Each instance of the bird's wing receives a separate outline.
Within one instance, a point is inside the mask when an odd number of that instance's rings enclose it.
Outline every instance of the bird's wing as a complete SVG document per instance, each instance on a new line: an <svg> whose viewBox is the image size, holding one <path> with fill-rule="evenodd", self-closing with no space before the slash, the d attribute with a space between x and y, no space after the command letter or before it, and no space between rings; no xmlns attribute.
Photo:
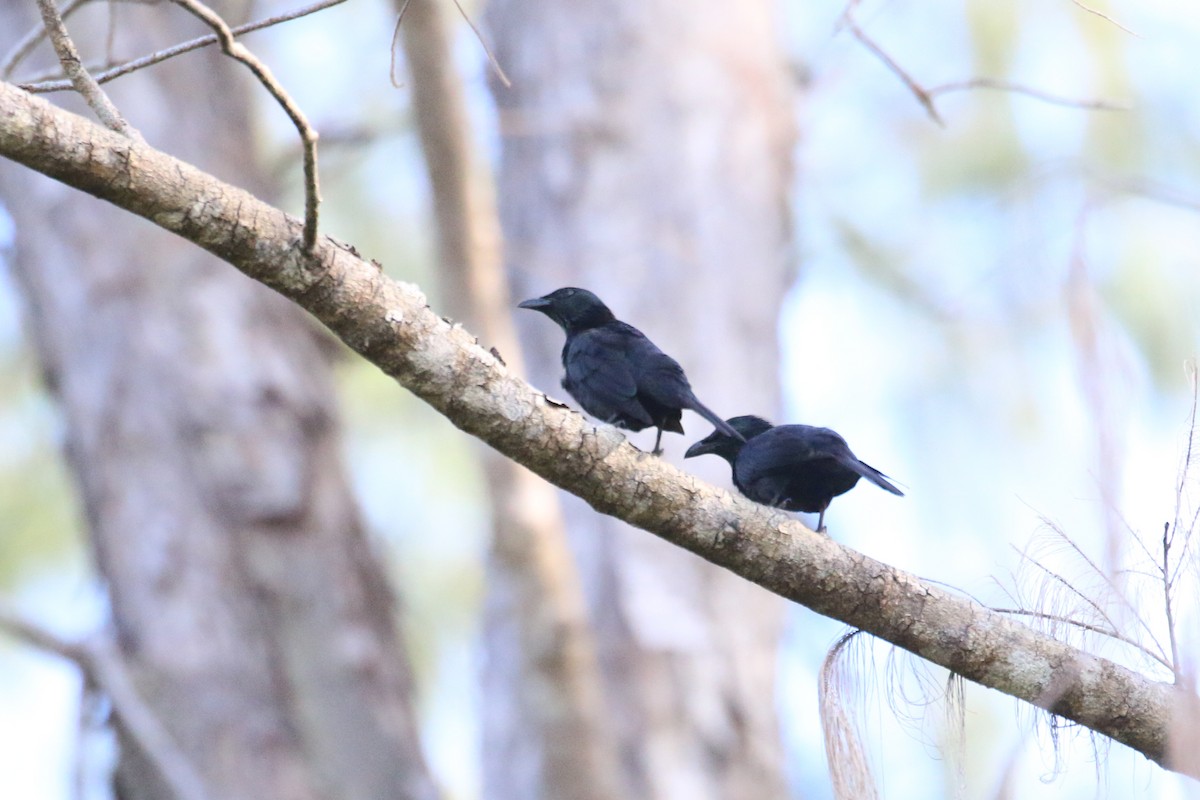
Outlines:
<svg viewBox="0 0 1200 800"><path fill-rule="evenodd" d="M812 481L817 474L829 481L828 488L834 488L833 484L843 484L845 479L834 479L829 462L835 462L851 472L867 479L881 488L902 496L902 492L887 480L887 476L858 459L841 436L828 428L799 425L787 425L774 428L754 440L762 475L779 476L792 471L801 483Z"/></svg>
<svg viewBox="0 0 1200 800"><path fill-rule="evenodd" d="M835 432L826 428L812 428L815 433L811 435L811 440L815 446L828 453L840 463L883 489L899 496L903 496L903 492L891 483L886 475L858 459L851 451L843 438Z"/></svg>
<svg viewBox="0 0 1200 800"><path fill-rule="evenodd" d="M753 451L765 469L790 468L799 463L824 458L831 458L839 461L856 460L844 439L831 429L802 425L783 425L775 427L752 439L754 443Z"/></svg>
<svg viewBox="0 0 1200 800"><path fill-rule="evenodd" d="M691 387L679 363L659 349L651 340L634 327L622 322L617 322L604 327L609 337L619 342L629 364L633 367L632 372L638 392L659 405L670 408L685 408L692 397Z"/></svg>
<svg viewBox="0 0 1200 800"><path fill-rule="evenodd" d="M653 424L653 420L636 398L639 390L632 360L629 355L630 342L634 339L623 332L610 330L609 326L587 330L571 338L564 354L565 386L586 411L596 417L608 421L622 415L638 420L648 426Z"/></svg>
<svg viewBox="0 0 1200 800"><path fill-rule="evenodd" d="M832 430L799 425L787 425L773 428L748 440L735 463L735 480L752 499L794 511L817 512L826 506L830 498L847 490L858 480L857 471L847 465L847 460L854 460L844 440Z"/></svg>

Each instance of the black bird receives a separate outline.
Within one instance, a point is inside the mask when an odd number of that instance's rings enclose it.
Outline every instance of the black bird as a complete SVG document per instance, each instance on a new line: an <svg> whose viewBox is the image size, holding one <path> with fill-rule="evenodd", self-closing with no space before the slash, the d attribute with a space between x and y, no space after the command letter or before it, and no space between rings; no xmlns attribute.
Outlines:
<svg viewBox="0 0 1200 800"><path fill-rule="evenodd" d="M897 496L904 496L902 492L888 481L886 476L857 458L840 435L827 428L799 425L774 426L758 416L738 416L727 422L743 436L744 442L729 437L719 431L694 444L686 451L685 459L713 452L723 458L732 466L734 484L742 494L754 501L786 510L819 514L818 531L824 531L823 516L833 498L852 489L862 477Z"/></svg>
<svg viewBox="0 0 1200 800"><path fill-rule="evenodd" d="M567 336L561 355L565 372L561 386L592 416L621 428L637 432L652 426L659 429L653 454L661 454L661 437L664 430L682 433L681 411L688 408L704 417L726 436L740 443L742 436L696 398L680 365L651 342L641 331L617 319L606 305L593 293L584 289L565 286L545 296L522 301L518 307L540 311L562 327Z"/></svg>

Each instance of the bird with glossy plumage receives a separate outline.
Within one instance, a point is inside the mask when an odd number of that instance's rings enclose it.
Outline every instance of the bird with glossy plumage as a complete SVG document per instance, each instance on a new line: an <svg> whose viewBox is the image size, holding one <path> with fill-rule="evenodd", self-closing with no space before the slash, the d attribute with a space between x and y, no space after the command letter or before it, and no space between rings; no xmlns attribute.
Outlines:
<svg viewBox="0 0 1200 800"><path fill-rule="evenodd" d="M575 287L563 287L545 296L522 301L518 307L539 311L558 324L567 335L562 354L563 373L562 386L589 415L635 433L649 427L658 428L653 454L661 454L661 439L664 431L683 433L681 411L688 409L700 414L727 436L739 440L741 435L697 399L679 362L664 353L638 329L617 319L610 309L591 291Z"/></svg>
<svg viewBox="0 0 1200 800"><path fill-rule="evenodd" d="M756 502L790 511L819 514L818 531L824 531L824 514L833 498L850 491L862 477L898 497L904 495L885 475L857 458L842 437L831 429L797 424L775 426L763 418L749 415L730 418L727 423L741 435L742 441L717 431L691 446L684 455L686 459L709 453L720 456L731 465L734 484L743 495Z"/></svg>

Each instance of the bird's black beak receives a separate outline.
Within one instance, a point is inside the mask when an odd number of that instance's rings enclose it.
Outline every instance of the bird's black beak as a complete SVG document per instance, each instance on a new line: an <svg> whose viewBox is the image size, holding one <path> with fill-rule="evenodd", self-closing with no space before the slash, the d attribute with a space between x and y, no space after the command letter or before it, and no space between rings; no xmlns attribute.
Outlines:
<svg viewBox="0 0 1200 800"><path fill-rule="evenodd" d="M684 455L684 458L690 458L714 452L713 448L714 442L710 436L695 443L688 448Z"/></svg>
<svg viewBox="0 0 1200 800"><path fill-rule="evenodd" d="M547 308L552 304L550 300L545 297L539 297L526 300L518 304L518 307L527 309L540 310Z"/></svg>

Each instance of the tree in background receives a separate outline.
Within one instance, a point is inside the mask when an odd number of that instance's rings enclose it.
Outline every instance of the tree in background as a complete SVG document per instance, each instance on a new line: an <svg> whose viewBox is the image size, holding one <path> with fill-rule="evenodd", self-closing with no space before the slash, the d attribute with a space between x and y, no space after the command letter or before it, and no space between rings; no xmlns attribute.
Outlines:
<svg viewBox="0 0 1200 800"><path fill-rule="evenodd" d="M392 591L368 540L343 465L327 342L297 308L193 246L137 219L7 162L0 166L0 192L15 224L14 270L46 381L64 411L66 454L80 495L97 573L107 590L113 644L147 712L162 724L161 736L130 726L140 713L114 702L121 745L113 792L123 798L268 798L433 798L436 794L417 741L406 650L397 630ZM264 194L270 193L253 156L248 81L214 48L146 73L114 98L137 114L142 135ZM115 47L137 52L195 32L191 19L172 6L131 6L117 19ZM30 29L35 9L6 3L0 10L7 32Z"/></svg>
<svg viewBox="0 0 1200 800"><path fill-rule="evenodd" d="M682 15L670 2L574 3L515 0L489 3L488 26L511 85L492 79L502 145L498 183L509 273L519 298L540 295L560 286L587 286L682 362L703 401L727 417L752 411L776 416L779 405L776 335L780 305L788 279L788 189L793 130L784 60L773 39L775 6L768 2L694 4ZM626 797L780 797L786 794L774 685L782 608L777 599L738 578L575 502L567 502L567 516L596 634L608 707L617 726ZM561 338L538 319L521 319L534 384L559 396ZM489 765L489 798L511 783L511 764ZM708 423L691 416L684 423L691 441ZM682 451L678 439L666 445L676 463Z"/></svg>

